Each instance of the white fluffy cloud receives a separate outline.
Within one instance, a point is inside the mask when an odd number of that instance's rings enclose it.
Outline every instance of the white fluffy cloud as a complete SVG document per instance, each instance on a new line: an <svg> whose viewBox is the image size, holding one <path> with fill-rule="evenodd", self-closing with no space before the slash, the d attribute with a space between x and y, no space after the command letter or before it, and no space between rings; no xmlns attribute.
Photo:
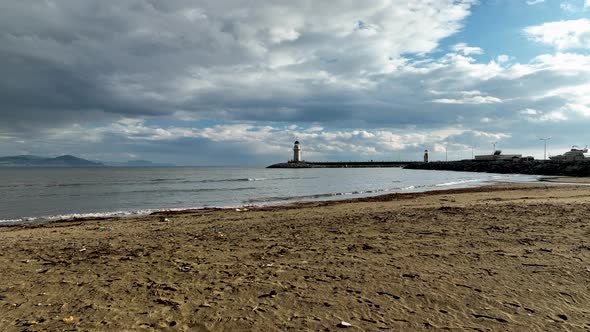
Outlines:
<svg viewBox="0 0 590 332"><path fill-rule="evenodd" d="M463 97L455 99L449 98L445 98L437 99L433 100L434 103L451 104L485 104L500 103L503 101L498 98L490 96L473 95L469 93L467 94L464 93Z"/></svg>
<svg viewBox="0 0 590 332"><path fill-rule="evenodd" d="M478 47L471 47L464 43L457 43L459 44L455 44L452 48L452 50L458 53L461 53L468 56L473 54L474 55L479 55L484 53L483 49L482 49Z"/></svg>
<svg viewBox="0 0 590 332"><path fill-rule="evenodd" d="M525 28L524 31L531 40L555 47L557 50L580 49L590 49L590 19L579 19L577 20L561 21L544 23L540 25L532 26Z"/></svg>
<svg viewBox="0 0 590 332"><path fill-rule="evenodd" d="M560 9L566 12L570 13L574 13L578 11L579 11L579 7L578 7L570 2L571 1L565 1L561 3L560 4Z"/></svg>
<svg viewBox="0 0 590 332"><path fill-rule="evenodd" d="M511 136L505 133L474 130L456 126L431 130L408 128L404 130L376 129L359 130L355 129L329 131L320 127L276 126L249 124L225 124L202 128L182 127L167 127L146 124L143 119L123 119L107 126L91 128L75 125L51 132L50 138L55 141L64 141L76 139L84 132L86 140L99 144L115 139L133 143L144 142L151 144L167 144L186 139L225 145L244 150L251 154L260 156L269 155L283 155L292 149L292 138L302 141L306 156L316 159L334 155L353 155L359 158L368 158L376 155L381 156L390 155L398 151L410 151L414 153L435 147L437 143L444 142L455 149L466 149L467 145L463 144L455 137L466 136L472 137L472 141L509 138Z"/></svg>

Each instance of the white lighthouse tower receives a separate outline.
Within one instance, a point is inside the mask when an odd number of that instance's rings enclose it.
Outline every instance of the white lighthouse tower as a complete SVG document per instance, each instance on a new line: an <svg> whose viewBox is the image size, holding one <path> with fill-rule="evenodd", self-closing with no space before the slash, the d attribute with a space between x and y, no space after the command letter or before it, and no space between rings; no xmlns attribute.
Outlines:
<svg viewBox="0 0 590 332"><path fill-rule="evenodd" d="M301 149L299 141L295 141L293 149L293 158L292 162L296 163L301 162L302 162L301 157Z"/></svg>

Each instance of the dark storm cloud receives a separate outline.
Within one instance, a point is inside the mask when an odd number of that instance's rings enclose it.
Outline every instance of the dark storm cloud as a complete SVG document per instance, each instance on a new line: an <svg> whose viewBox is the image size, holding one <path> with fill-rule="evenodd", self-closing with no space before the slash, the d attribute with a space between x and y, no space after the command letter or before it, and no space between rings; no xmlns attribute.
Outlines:
<svg viewBox="0 0 590 332"><path fill-rule="evenodd" d="M460 20L468 14L469 2L440 1L435 18L430 11L419 11L428 4L416 2L414 11L397 10L395 1L371 1L358 5L343 2L339 13L334 13L332 5L316 4L312 8L305 2L288 4L279 1L247 6L242 2L226 1L122 1L114 3L83 1L24 1L0 4L0 94L2 124L17 123L34 127L56 125L85 118L88 112L102 112L124 116L169 115L178 110L202 113L208 118L225 109L228 118L274 121L317 121L354 118L349 112L315 112L327 104L333 104L332 109L351 109L355 86L347 86L351 74L357 75L359 70L375 69L383 58L410 51L426 52L434 48L440 38L456 31ZM394 31L404 24L404 19L432 25L434 35L422 34L408 42L401 37L400 41L374 47L392 37L383 32ZM361 19L372 21L363 31L354 31ZM297 113L287 116L276 109L296 109ZM386 23L392 17L402 19L398 24ZM372 105L359 102L359 108L370 109Z"/></svg>

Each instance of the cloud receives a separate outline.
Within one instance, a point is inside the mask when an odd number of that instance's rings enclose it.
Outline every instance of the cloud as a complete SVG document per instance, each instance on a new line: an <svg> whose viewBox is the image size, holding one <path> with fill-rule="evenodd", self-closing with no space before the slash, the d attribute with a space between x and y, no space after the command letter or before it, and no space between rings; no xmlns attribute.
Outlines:
<svg viewBox="0 0 590 332"><path fill-rule="evenodd" d="M565 113L561 110L546 112L548 113L539 112L533 109L525 109L527 110L520 111L520 113L524 119L530 122L559 122L569 120Z"/></svg>
<svg viewBox="0 0 590 332"><path fill-rule="evenodd" d="M527 109L520 111L520 114L527 115L534 115L538 114L538 111L534 109L527 108Z"/></svg>
<svg viewBox="0 0 590 332"><path fill-rule="evenodd" d="M510 61L511 57L507 55L498 55L496 59L498 63L505 63L509 61Z"/></svg>
<svg viewBox="0 0 590 332"><path fill-rule="evenodd" d="M111 3L67 0L56 2L0 2L0 145L5 153L80 153L98 159L131 155L154 159L172 155L183 163L249 161L252 154L268 161L284 155L295 136L302 139L314 158L353 158L357 154L365 156L386 156L396 149L410 151L452 140L457 149L485 136L476 133L499 135L505 144L526 145L536 131L561 131L583 137L587 131L578 120L586 116L589 105L590 55L572 52L587 47L586 19L550 22L525 29L530 40L556 47L557 53L540 54L529 61L511 55L511 50L501 50L503 54L462 43L445 44L446 37L457 36L476 1L439 0L400 1L386 0L318 2L272 0L249 7L236 0L204 0L197 3L181 0L161 2L138 0ZM520 114L525 109L534 109L537 114ZM478 56L487 53L494 57Z"/></svg>
<svg viewBox="0 0 590 332"><path fill-rule="evenodd" d="M542 115L539 119L539 121L550 121L554 122L567 120L568 119L566 115L562 112L560 111L553 111Z"/></svg>
<svg viewBox="0 0 590 332"><path fill-rule="evenodd" d="M537 128L550 124L563 123L566 130L564 137L583 128L576 129L590 102L590 56L571 53L543 54L526 63L513 63L501 65L494 61L479 63L472 58L451 53L438 58L404 59L391 73L374 75L361 92L345 88L333 90L334 97L326 98L324 90L313 87L322 94L306 91L302 92L317 99L277 111L280 116L291 117L299 121L260 121L249 119L231 119L231 112L217 114L228 117L220 125L202 125L200 118L162 115L149 117L139 116L110 121L103 118L104 125L90 126L81 123L40 130L35 133L11 132L6 139L0 139L9 150L28 152L23 146L52 150L51 146L68 147L75 150L58 150L69 153L102 150L104 146L123 155L131 153L149 159L156 159L175 152L182 163L213 163L213 158L223 160L229 156L244 160L257 156L255 160L272 162L289 151L291 142L296 137L305 142L309 156L315 159L354 159L360 156L385 157L399 149L407 153L434 146L443 141L452 141L456 150L483 139L481 133L499 134L506 144L523 144L523 139L538 130L555 132L562 129L557 127ZM25 139L26 144L8 143ZM255 117L258 110L254 109L248 117ZM105 156L97 155L89 157L102 160ZM524 127L522 120L535 125ZM521 113L528 108L536 112ZM194 154L190 150L208 152ZM170 123L162 126L160 119Z"/></svg>
<svg viewBox="0 0 590 332"><path fill-rule="evenodd" d="M580 49L590 49L590 20L586 19L579 19L577 20L561 21L544 23L540 25L530 26L524 29L524 30L530 40L555 47L557 50Z"/></svg>
<svg viewBox="0 0 590 332"><path fill-rule="evenodd" d="M480 55L484 53L483 49L482 49L478 47L471 47L464 43L457 43L459 44L455 44L452 48L452 50L458 53L461 53L468 56L473 54L474 55Z"/></svg>
<svg viewBox="0 0 590 332"><path fill-rule="evenodd" d="M560 9L566 12L570 13L574 13L580 10L580 8L579 8L570 2L569 1L565 1L560 4Z"/></svg>
<svg viewBox="0 0 590 332"><path fill-rule="evenodd" d="M560 5L560 9L570 14L573 14L581 12L586 11L590 8L590 0L578 0L574 2L571 1L573 0L569 0L567 1L563 1Z"/></svg>
<svg viewBox="0 0 590 332"><path fill-rule="evenodd" d="M119 158L131 155L141 157L145 156L144 148L149 147L148 151L156 151L164 156L172 152L184 151L187 153L199 146L214 149L223 148L225 152L233 151L231 155L260 160L268 157L268 162L277 161L276 156L287 156L292 147L292 141L295 137L302 142L306 157L313 160L343 158L361 160L378 156L390 158L399 152L415 154L434 147L438 142L445 141L456 149L466 146L460 142L462 137L466 137L475 142L511 137L504 133L473 130L456 126L430 130L410 128L393 130L384 128L363 130L353 129L346 129L331 131L318 127L276 126L249 124L225 124L202 128L150 125L141 119L123 119L114 123L100 127L91 128L78 125L72 125L46 135L50 143L69 141L79 138L83 132L87 135L86 143L94 147L115 144L116 148L131 144L135 147L141 147L135 151L121 150ZM211 162L209 154L192 153L186 163ZM81 155L95 159L104 159L104 156L82 152Z"/></svg>
<svg viewBox="0 0 590 332"><path fill-rule="evenodd" d="M589 118L590 116L590 104L583 104L567 103L564 108L576 113L580 116L584 117L585 118Z"/></svg>
<svg viewBox="0 0 590 332"><path fill-rule="evenodd" d="M300 99L310 98L323 105L342 92L368 89L372 83L367 77L391 71L392 61L402 54L425 54L437 48L440 40L462 29L462 20L469 15L473 0L414 1L404 6L393 0L371 0L360 4L343 0L310 6L306 1L269 1L250 7L239 1L206 0L193 3L182 0L173 0L158 4L147 0L140 0L112 3L65 0L58 2L5 2L0 5L0 69L5 74L0 79L0 115L22 127L64 123L89 117L93 113L122 116L157 116L183 112L197 118L227 117L237 119L291 119ZM33 114L52 113L38 124ZM319 88L326 92L320 97Z"/></svg>
<svg viewBox="0 0 590 332"><path fill-rule="evenodd" d="M544 3L546 1L544 0L528 0L525 2L529 5L535 5L540 3Z"/></svg>
<svg viewBox="0 0 590 332"><path fill-rule="evenodd" d="M448 104L483 104L500 103L503 101L499 98L488 96L482 96L480 91L476 90L471 91L461 91L460 93L463 97L454 99L450 98L435 99L431 102L437 103Z"/></svg>

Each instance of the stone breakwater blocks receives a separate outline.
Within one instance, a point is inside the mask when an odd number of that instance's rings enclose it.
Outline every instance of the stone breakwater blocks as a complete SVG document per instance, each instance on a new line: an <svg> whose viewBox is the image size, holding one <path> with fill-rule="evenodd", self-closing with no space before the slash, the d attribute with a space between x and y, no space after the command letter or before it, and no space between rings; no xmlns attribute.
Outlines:
<svg viewBox="0 0 590 332"><path fill-rule="evenodd" d="M562 176L590 176L590 161L574 161L570 162L556 161L542 161L538 160L532 161L476 161L468 160L466 161L436 162L409 164L404 168L408 169L440 170L471 172L502 173L503 174L522 174L539 175Z"/></svg>

